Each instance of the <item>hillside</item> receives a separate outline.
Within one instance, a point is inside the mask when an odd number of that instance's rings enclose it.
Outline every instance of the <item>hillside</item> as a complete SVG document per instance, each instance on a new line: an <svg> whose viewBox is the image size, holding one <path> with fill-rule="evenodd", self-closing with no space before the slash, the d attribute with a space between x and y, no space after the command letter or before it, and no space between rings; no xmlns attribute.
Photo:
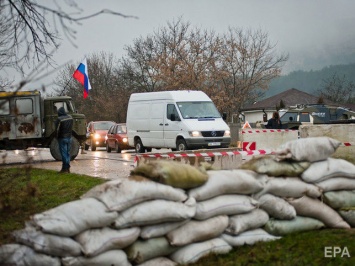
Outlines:
<svg viewBox="0 0 355 266"><path fill-rule="evenodd" d="M355 62L354 64L329 66L317 71L294 71L287 75L279 77L271 82L269 90L265 92L264 98L266 98L275 95L291 88L295 88L302 91L315 95L317 95L316 91L324 86L324 81L329 79L335 74L342 78L345 74L346 80L351 81L355 83Z"/></svg>

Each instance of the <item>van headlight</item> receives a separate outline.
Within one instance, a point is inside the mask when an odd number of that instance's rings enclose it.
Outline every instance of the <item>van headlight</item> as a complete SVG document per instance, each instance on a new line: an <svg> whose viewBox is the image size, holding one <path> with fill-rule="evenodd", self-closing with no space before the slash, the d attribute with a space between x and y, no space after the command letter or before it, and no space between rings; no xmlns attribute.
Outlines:
<svg viewBox="0 0 355 266"><path fill-rule="evenodd" d="M100 139L101 137L101 135L97 133L94 134L94 139Z"/></svg>
<svg viewBox="0 0 355 266"><path fill-rule="evenodd" d="M192 137L201 137L202 135L200 131L189 131L189 135Z"/></svg>
<svg viewBox="0 0 355 266"><path fill-rule="evenodd" d="M230 130L225 130L224 135L224 137L230 137Z"/></svg>

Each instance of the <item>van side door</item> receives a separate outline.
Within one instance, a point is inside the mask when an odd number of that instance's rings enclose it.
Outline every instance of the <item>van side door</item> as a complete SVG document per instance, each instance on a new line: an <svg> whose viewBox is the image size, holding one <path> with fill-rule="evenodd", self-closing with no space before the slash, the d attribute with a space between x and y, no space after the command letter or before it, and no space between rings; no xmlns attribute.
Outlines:
<svg viewBox="0 0 355 266"><path fill-rule="evenodd" d="M162 101L158 101L160 102L155 102L151 103L150 109L149 128L150 129L149 136L143 143L144 146L155 148L160 148L164 147L164 132L165 120L166 104Z"/></svg>
<svg viewBox="0 0 355 266"><path fill-rule="evenodd" d="M181 128L182 124L180 116L175 104L173 103L168 103L166 109L164 129L164 133L165 147L170 148L176 148L176 138L180 131L181 133Z"/></svg>

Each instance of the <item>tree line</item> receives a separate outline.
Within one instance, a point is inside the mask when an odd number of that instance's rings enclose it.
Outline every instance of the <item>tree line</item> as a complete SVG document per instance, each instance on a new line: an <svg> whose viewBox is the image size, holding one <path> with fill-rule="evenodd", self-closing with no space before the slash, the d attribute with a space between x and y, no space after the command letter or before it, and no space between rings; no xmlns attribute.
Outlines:
<svg viewBox="0 0 355 266"><path fill-rule="evenodd" d="M87 99L82 98L82 86L70 77L77 66L72 64L65 67L56 78L56 94L65 94L71 96L77 104L79 111L85 113L89 120L114 120L120 122L125 121L128 100L131 93L170 90L201 90L211 97L220 112L226 112L230 115L238 112L243 105L257 100L268 87L271 81L280 75L283 64L287 61L289 55L277 54L276 46L270 43L267 33L260 30L247 30L229 27L226 34L220 34L195 27L179 18L162 27L148 36L135 39L132 44L125 47L126 55L119 59L106 52L101 52L87 56L89 76L92 89Z"/></svg>

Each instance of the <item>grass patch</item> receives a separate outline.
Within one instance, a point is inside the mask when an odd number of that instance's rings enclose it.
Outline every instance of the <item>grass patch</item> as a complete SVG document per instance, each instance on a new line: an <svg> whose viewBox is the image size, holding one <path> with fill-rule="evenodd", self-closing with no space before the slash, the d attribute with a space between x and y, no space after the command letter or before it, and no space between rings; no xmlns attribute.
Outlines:
<svg viewBox="0 0 355 266"><path fill-rule="evenodd" d="M5 202L0 210L0 245L8 243L15 243L10 234L15 230L24 228L26 222L32 214L36 214L70 201L76 200L91 188L104 182L104 180L83 175L71 174L59 174L55 171L39 169L32 169L21 168L19 169L0 169L0 202ZM219 265L223 266L254 265L346 265L355 265L355 229L348 230L332 229L323 229L284 236L281 240L256 244L252 246L244 246L236 248L226 255L211 255L202 259L191 266L214 266ZM325 258L325 247L339 247L343 250L346 247L350 254L350 258L339 254L334 258ZM6 194L6 190L11 192Z"/></svg>
<svg viewBox="0 0 355 266"><path fill-rule="evenodd" d="M106 181L101 179L83 175L71 174L60 174L56 171L30 168L4 168L0 170L0 214L1 218L0 223L0 245L13 242L11 232L15 230L24 228L25 221L29 220L30 216L34 214L39 213L67 202L79 199L81 195L88 191L91 188Z"/></svg>

